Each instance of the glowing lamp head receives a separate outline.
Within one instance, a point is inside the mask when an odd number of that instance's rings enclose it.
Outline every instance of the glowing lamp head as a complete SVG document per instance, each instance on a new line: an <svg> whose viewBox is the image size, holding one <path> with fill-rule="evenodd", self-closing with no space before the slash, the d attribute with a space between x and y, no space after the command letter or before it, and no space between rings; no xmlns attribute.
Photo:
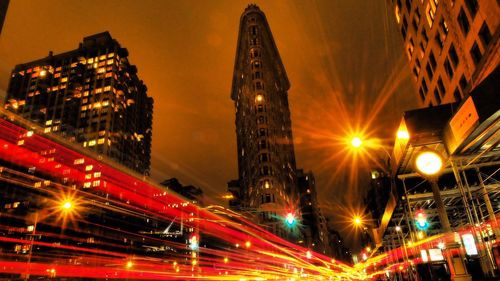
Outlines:
<svg viewBox="0 0 500 281"><path fill-rule="evenodd" d="M133 262L132 261L128 261L126 264L126 268L132 268L133 266Z"/></svg>
<svg viewBox="0 0 500 281"><path fill-rule="evenodd" d="M246 241L245 246L246 248L250 248L251 246L251 242L250 241Z"/></svg>
<svg viewBox="0 0 500 281"><path fill-rule="evenodd" d="M67 200L61 203L61 209L66 212L68 212L72 210L73 208L74 207L72 202L68 200Z"/></svg>
<svg viewBox="0 0 500 281"><path fill-rule="evenodd" d="M355 226L360 226L362 223L362 221L361 217L357 216L356 215L353 219L353 222Z"/></svg>
<svg viewBox="0 0 500 281"><path fill-rule="evenodd" d="M428 176L432 176L438 174L442 169L443 165L443 161L441 157L438 153L431 151L425 151L420 153L417 157L415 162L417 170L423 174Z"/></svg>
<svg viewBox="0 0 500 281"><path fill-rule="evenodd" d="M45 77L47 73L47 71L46 70L42 70L39 72L39 76L41 77Z"/></svg>
<svg viewBox="0 0 500 281"><path fill-rule="evenodd" d="M399 139L406 139L406 140L410 138L408 131L404 130L398 130L396 135L397 135L398 140Z"/></svg>
<svg viewBox="0 0 500 281"><path fill-rule="evenodd" d="M353 139L352 137L351 144L354 148L359 148L362 144L362 142L361 138L357 137L354 137Z"/></svg>

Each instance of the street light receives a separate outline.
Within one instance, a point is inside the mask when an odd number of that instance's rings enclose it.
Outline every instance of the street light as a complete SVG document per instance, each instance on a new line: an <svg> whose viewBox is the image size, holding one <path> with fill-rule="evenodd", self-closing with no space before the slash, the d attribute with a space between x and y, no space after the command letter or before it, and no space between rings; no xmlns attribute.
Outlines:
<svg viewBox="0 0 500 281"><path fill-rule="evenodd" d="M438 184L438 179L443 169L443 165L444 161L441 155L435 151L424 147L417 155L415 161L415 168L421 175L427 179L431 186L436 207L444 235L450 235L452 231L448 216L443 202ZM451 254L447 255L448 263L451 269L452 280L471 280L468 273L461 253L459 257L453 257ZM454 244L450 244L450 248L457 248L461 246ZM444 244L445 249L449 247Z"/></svg>
<svg viewBox="0 0 500 281"><path fill-rule="evenodd" d="M428 150L430 151L424 151L420 153L417 157L415 162L417 170L426 176L435 176L440 172L441 172L443 165L443 160L441 156L436 152L432 151Z"/></svg>
<svg viewBox="0 0 500 281"><path fill-rule="evenodd" d="M353 224L357 227L361 226L363 222L361 217L359 216L354 216L353 220Z"/></svg>
<svg viewBox="0 0 500 281"><path fill-rule="evenodd" d="M68 200L66 200L62 202L60 208L61 206L61 208L64 212L68 212L72 211L73 207L73 205L72 201Z"/></svg>
<svg viewBox="0 0 500 281"><path fill-rule="evenodd" d="M351 143L351 144L354 148L358 148L361 147L362 143L363 143L361 139L362 138L355 136L357 137L352 138Z"/></svg>

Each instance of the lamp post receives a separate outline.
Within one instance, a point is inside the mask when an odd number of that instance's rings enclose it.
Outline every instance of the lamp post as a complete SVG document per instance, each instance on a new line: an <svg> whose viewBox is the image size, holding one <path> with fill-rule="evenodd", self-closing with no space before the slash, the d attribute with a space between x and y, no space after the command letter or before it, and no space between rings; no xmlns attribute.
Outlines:
<svg viewBox="0 0 500 281"><path fill-rule="evenodd" d="M31 268L31 262L33 251L34 243L35 235L36 237L37 228L40 218L40 211L36 210L34 217L33 230L31 234L30 244L27 261L27 265L26 272L24 280L28 280L30 276ZM60 212L60 214L63 218L63 225L66 221L66 217L72 213L75 209L75 202L71 199L73 198L65 198L59 202L57 202L57 206L54 209L58 212ZM45 217L42 217L42 221L43 219Z"/></svg>
<svg viewBox="0 0 500 281"><path fill-rule="evenodd" d="M453 234L440 191L438 184L438 180L444 165L444 161L441 155L436 151L428 149L422 149L418 154L415 160L415 167L419 174L426 178L430 184L432 189L434 199L438 213L439 218L443 232L447 237ZM468 274L463 260L461 250L458 258L453 257L449 248L457 248L461 247L457 243L453 243L446 247L446 255L451 275L452 280L457 281L465 281L472 280L470 275Z"/></svg>

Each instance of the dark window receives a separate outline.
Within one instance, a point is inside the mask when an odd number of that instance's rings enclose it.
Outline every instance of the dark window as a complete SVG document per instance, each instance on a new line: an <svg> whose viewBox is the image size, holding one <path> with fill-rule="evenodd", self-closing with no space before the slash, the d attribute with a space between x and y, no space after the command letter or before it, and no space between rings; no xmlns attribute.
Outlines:
<svg viewBox="0 0 500 281"><path fill-rule="evenodd" d="M259 112L263 112L264 110L263 105L258 105L257 108L258 113Z"/></svg>
<svg viewBox="0 0 500 281"><path fill-rule="evenodd" d="M418 80L418 75L419 73L416 66L413 68L413 72L415 80Z"/></svg>
<svg viewBox="0 0 500 281"><path fill-rule="evenodd" d="M406 36L408 24L406 18L403 18L403 22L401 30L402 36L403 34L403 39L406 39Z"/></svg>
<svg viewBox="0 0 500 281"><path fill-rule="evenodd" d="M259 160L261 163L270 161L268 160L269 158L267 153L263 153L265 154L260 154L259 159Z"/></svg>
<svg viewBox="0 0 500 281"><path fill-rule="evenodd" d="M435 57L432 51L431 50L429 57L429 61L431 64L433 70L435 70L437 65Z"/></svg>
<svg viewBox="0 0 500 281"><path fill-rule="evenodd" d="M441 50L443 47L443 41L439 32L438 31L435 37L435 40Z"/></svg>
<svg viewBox="0 0 500 281"><path fill-rule="evenodd" d="M430 68L429 62L426 66L426 71L428 76L431 81L432 81L433 76L433 72L431 66Z"/></svg>
<svg viewBox="0 0 500 281"><path fill-rule="evenodd" d="M254 73L254 75L255 79L258 79L262 78L262 73L258 71Z"/></svg>
<svg viewBox="0 0 500 281"><path fill-rule="evenodd" d="M270 203L271 201L271 194L265 194L265 203Z"/></svg>
<svg viewBox="0 0 500 281"><path fill-rule="evenodd" d="M404 1L406 2L406 7L408 11L409 14L411 10L411 1L409 0Z"/></svg>
<svg viewBox="0 0 500 281"><path fill-rule="evenodd" d="M420 73L421 65L419 59L417 58L415 62L417 69L418 73Z"/></svg>
<svg viewBox="0 0 500 281"><path fill-rule="evenodd" d="M478 45L477 42L475 42L470 51L471 56L473 60L476 65L478 64L482 57L482 55Z"/></svg>
<svg viewBox="0 0 500 281"><path fill-rule="evenodd" d="M491 42L492 36L487 24L484 22L479 32L479 36L484 47L486 48L487 45Z"/></svg>
<svg viewBox="0 0 500 281"><path fill-rule="evenodd" d="M254 61L252 67L254 69L260 69L261 65L260 61Z"/></svg>
<svg viewBox="0 0 500 281"><path fill-rule="evenodd" d="M459 62L459 59L456 51L453 44L452 43L449 49L449 55L452 63L455 68L458 64Z"/></svg>
<svg viewBox="0 0 500 281"><path fill-rule="evenodd" d="M267 144L265 140L261 140L259 144L259 145L261 149L265 149L267 146Z"/></svg>
<svg viewBox="0 0 500 281"><path fill-rule="evenodd" d="M257 33L257 25L256 27L255 25L251 27L251 31L252 35L256 35Z"/></svg>
<svg viewBox="0 0 500 281"><path fill-rule="evenodd" d="M428 90L427 84L425 80L426 79L422 79L422 88L425 94L429 91Z"/></svg>
<svg viewBox="0 0 500 281"><path fill-rule="evenodd" d="M454 72L453 73L453 68L452 68L448 58L445 59L444 67L450 81L452 80Z"/></svg>
<svg viewBox="0 0 500 281"><path fill-rule="evenodd" d="M437 84L441 95L444 95L446 90L442 80L440 76L438 79L438 83Z"/></svg>
<svg viewBox="0 0 500 281"><path fill-rule="evenodd" d="M478 1L476 0L464 0L465 4L467 7L472 18L474 18L478 10L479 6Z"/></svg>
<svg viewBox="0 0 500 281"><path fill-rule="evenodd" d="M465 37L468 33L470 29L469 21L463 8L461 8L459 15L457 19L461 29L464 36Z"/></svg>
<svg viewBox="0 0 500 281"><path fill-rule="evenodd" d="M422 38L424 43L424 47L426 47L429 40L429 39L426 32L425 28L423 28L421 32Z"/></svg>
<svg viewBox="0 0 500 281"><path fill-rule="evenodd" d="M265 119L263 116L259 116L258 119L258 124L264 124L266 120Z"/></svg>
<svg viewBox="0 0 500 281"><path fill-rule="evenodd" d="M266 129L262 128L260 128L259 131L259 136L262 137L263 137L267 135L266 133Z"/></svg>
<svg viewBox="0 0 500 281"><path fill-rule="evenodd" d="M418 30L418 24L415 18L414 18L412 22L413 27L415 30L416 33Z"/></svg>
<svg viewBox="0 0 500 281"><path fill-rule="evenodd" d="M463 74L459 82L460 87L463 93L465 93L465 91L467 87L468 82L467 81L464 75Z"/></svg>
<svg viewBox="0 0 500 281"><path fill-rule="evenodd" d="M425 95L422 88L420 88L419 91L420 97L422 101L423 103L425 99Z"/></svg>
<svg viewBox="0 0 500 281"><path fill-rule="evenodd" d="M458 88L456 88L454 92L454 98L456 102L462 101L460 100L462 99L461 96L460 92Z"/></svg>
<svg viewBox="0 0 500 281"><path fill-rule="evenodd" d="M437 89L435 89L434 92L434 96L437 103L437 104L441 104L441 98L439 93Z"/></svg>

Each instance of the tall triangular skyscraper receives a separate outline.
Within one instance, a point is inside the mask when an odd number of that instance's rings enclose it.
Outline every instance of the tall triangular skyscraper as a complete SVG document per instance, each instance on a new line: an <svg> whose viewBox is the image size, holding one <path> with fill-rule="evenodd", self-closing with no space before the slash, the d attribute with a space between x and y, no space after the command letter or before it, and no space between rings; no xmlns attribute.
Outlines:
<svg viewBox="0 0 500 281"><path fill-rule="evenodd" d="M255 5L249 5L241 16L235 62L231 96L236 108L236 130L237 138L239 179L229 183L229 190L235 194L236 199L229 203L232 207L251 212L257 222L276 234L291 240L295 235L300 236L299 230L292 233L291 228L284 222L284 218L291 213L300 218L298 198L295 157L287 92L290 86L283 64L264 13Z"/></svg>

